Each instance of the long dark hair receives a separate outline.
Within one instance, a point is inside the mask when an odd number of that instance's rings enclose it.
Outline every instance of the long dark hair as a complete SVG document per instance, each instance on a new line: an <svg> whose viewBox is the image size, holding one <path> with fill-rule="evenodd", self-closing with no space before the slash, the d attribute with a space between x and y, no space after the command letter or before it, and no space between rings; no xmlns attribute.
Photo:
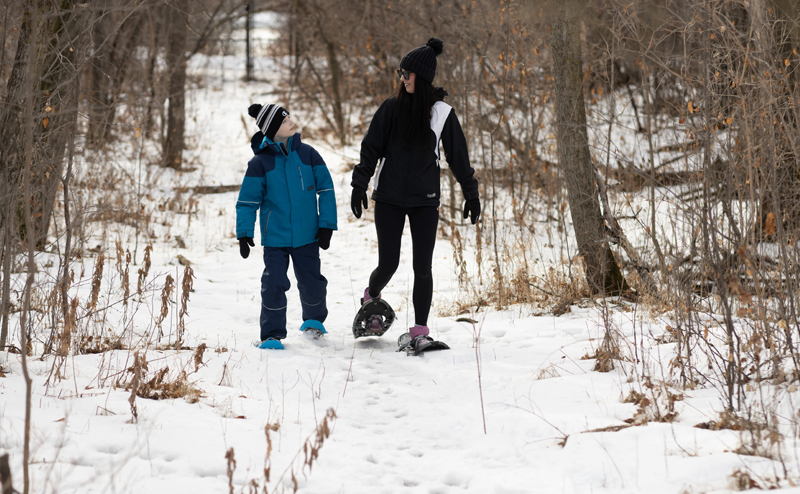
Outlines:
<svg viewBox="0 0 800 494"><path fill-rule="evenodd" d="M432 84L417 76L415 82L415 89L413 94L406 91L404 84L400 83L395 99L393 115L393 123L397 131L397 135L403 139L405 146L409 149L417 145L422 145L424 149L429 148L430 121L432 108L435 102L434 89Z"/></svg>

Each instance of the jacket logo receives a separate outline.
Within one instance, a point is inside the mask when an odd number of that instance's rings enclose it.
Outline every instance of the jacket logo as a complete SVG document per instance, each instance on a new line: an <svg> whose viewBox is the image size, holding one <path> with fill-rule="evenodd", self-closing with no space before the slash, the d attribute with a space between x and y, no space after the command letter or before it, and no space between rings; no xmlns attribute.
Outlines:
<svg viewBox="0 0 800 494"><path fill-rule="evenodd" d="M307 189L307 191L311 191L313 188L313 186L309 186Z"/></svg>
<svg viewBox="0 0 800 494"><path fill-rule="evenodd" d="M428 198L434 198L436 197L436 193L431 193L426 196Z"/></svg>

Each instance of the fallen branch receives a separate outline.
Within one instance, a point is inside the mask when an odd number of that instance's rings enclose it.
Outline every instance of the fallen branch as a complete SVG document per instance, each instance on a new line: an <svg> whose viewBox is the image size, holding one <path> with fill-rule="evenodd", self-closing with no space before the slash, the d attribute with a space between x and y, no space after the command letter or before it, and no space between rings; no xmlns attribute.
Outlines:
<svg viewBox="0 0 800 494"><path fill-rule="evenodd" d="M197 194L213 194L233 192L239 191L242 185L221 185L215 186L203 185L205 186L183 187L174 187L173 190L180 193L191 191Z"/></svg>

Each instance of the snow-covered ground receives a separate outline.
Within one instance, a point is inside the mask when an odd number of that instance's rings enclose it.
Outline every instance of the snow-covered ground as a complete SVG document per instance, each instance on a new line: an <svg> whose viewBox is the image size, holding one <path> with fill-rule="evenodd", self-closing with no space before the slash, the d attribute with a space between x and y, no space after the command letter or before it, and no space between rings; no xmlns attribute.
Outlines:
<svg viewBox="0 0 800 494"><path fill-rule="evenodd" d="M413 324L411 245L406 231L400 268L382 294L398 311L395 326L383 338L354 340L350 328L359 297L378 258L371 212L359 221L350 215L348 163L357 159L357 148L336 149L323 142L312 142L328 163L337 191L339 229L333 236L330 249L321 253L323 273L328 279L328 337L314 342L296 330L302 322L296 286L290 289L286 351L260 351L250 343L258 338L261 260L258 247L248 260L240 258L234 231L236 192L199 196L195 216L172 215L171 236L181 235L185 249L161 236L154 243L152 273L176 273L175 258L179 253L191 261L196 277L189 307L185 344L193 349L204 342L208 348L196 369L193 350L147 350L148 375L167 365L173 378L183 369L202 394L198 401L136 399L138 421L131 420L130 392L124 389L134 357L129 349L67 358L62 380L48 379L54 360L29 359L33 380L31 462L32 492L194 493L229 491L228 468L232 466L233 493L267 485L269 492L338 493L428 492L433 493L585 493L592 492L703 493L736 491L744 473L759 486L788 488L800 481L796 435L781 443L783 462L733 453L741 444L739 431L697 429L696 424L717 420L723 408L716 389L649 388L637 369L648 366L655 377L668 367L672 344L654 345L668 324L628 305L615 306L606 323L600 309L576 307L562 317L533 317L528 309L484 310L476 314L440 316L460 296L451 243L440 239L434 252L435 304L429 323L433 336L448 343L452 350L411 357L396 352L395 339ZM239 184L249 158L249 133L256 129L246 112L249 103L267 101L268 85L242 85L232 69L190 97L195 148L189 158L197 170L176 178L163 174L159 186ZM24 408L24 389L19 354L1 353L0 364L8 372L0 380L0 453L9 452L15 487L21 491ZM595 372L593 358L607 323L618 329L624 346L643 334L648 352L638 364L619 362L611 373ZM668 393L674 396L675 421L636 425L656 403L664 414ZM156 293L139 314L156 314L161 306ZM648 398L650 404L625 403L633 390ZM791 415L794 388L779 395ZM330 435L316 433L321 423ZM232 448L235 465L225 457Z"/></svg>

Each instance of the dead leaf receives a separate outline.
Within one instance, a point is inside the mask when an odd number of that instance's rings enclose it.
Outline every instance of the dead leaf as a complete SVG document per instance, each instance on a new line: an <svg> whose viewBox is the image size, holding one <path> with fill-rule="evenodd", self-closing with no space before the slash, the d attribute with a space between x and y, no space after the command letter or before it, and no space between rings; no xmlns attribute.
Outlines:
<svg viewBox="0 0 800 494"><path fill-rule="evenodd" d="M764 228L765 234L769 236L773 235L775 233L776 225L776 216L774 212L769 212L767 215L766 222Z"/></svg>

